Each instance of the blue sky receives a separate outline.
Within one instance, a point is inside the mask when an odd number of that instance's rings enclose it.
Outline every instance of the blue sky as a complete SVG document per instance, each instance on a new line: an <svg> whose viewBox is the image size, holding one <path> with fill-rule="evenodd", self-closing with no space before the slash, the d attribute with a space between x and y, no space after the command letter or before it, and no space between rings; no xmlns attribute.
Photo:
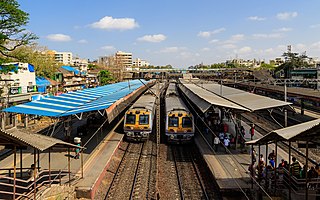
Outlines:
<svg viewBox="0 0 320 200"><path fill-rule="evenodd" d="M39 37L38 44L57 51L70 51L76 56L93 60L101 56L111 55L118 51L132 52L134 58L145 59L153 65L165 65L169 64L179 68L184 68L201 63L208 64L222 62L228 59L236 58L269 60L281 56L289 44L292 45L292 51L300 53L306 51L308 56L319 57L320 53L320 0L308 0L304 1L298 0L214 0L135 0L125 0L119 1L107 0L18 0L21 9L29 14L29 23L26 28Z"/></svg>

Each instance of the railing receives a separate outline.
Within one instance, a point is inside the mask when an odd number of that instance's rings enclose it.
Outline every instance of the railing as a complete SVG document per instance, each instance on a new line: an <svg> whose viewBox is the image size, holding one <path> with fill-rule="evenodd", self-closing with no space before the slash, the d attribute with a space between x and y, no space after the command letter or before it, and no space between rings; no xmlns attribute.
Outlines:
<svg viewBox="0 0 320 200"><path fill-rule="evenodd" d="M43 171L39 172L35 180L36 184L34 184L33 177L27 178L29 179L17 178L15 180L15 185L13 184L14 182L14 178L9 176L0 175L0 187L3 189L0 189L0 194L13 196L14 195L13 191L15 187L15 193L16 199L25 198L30 198L32 194L35 194L35 190L39 191L41 187L45 186L49 187L53 184L58 184L62 185L63 181L67 182L66 178L69 173L61 170L57 171L41 170ZM8 171L13 170L11 169L7 169Z"/></svg>
<svg viewBox="0 0 320 200"><path fill-rule="evenodd" d="M266 187L264 189L278 191L284 189L291 189L292 192L296 195L300 195L302 196L306 194L306 188L308 191L308 195L313 196L320 196L320 194L315 194L309 191L317 191L320 187L320 177L318 178L297 178L296 176L290 175L289 171L285 168L280 168L282 169L277 168L276 171L276 180L274 175L275 171L274 169L270 170L264 170L263 172L263 176L258 177L260 176L257 174L257 181ZM307 183L307 188L306 186ZM275 187L276 184L276 189Z"/></svg>

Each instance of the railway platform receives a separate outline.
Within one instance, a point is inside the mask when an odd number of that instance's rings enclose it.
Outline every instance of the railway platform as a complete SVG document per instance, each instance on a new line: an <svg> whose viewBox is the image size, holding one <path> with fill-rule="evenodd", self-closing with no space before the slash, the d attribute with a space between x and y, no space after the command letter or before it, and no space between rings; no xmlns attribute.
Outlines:
<svg viewBox="0 0 320 200"><path fill-rule="evenodd" d="M240 192L243 190L250 189L252 186L248 168L251 162L250 152L250 148L248 146L245 152L239 148L235 149L231 147L230 150L231 154L225 152L224 147L220 146L218 152L214 152L212 142L212 134L200 133L195 135L195 142L203 156L203 157L216 180L218 186L222 193L233 192ZM264 158L266 159L269 153L276 148L274 144L269 144L267 153L265 146L261 146L260 151ZM280 163L281 159L288 160L288 153L282 149L278 145L278 150L277 163ZM250 141L251 137L249 133L250 126L242 121L241 124L245 129L245 140ZM235 131L234 126L231 122L225 121L229 126L229 133L234 134L235 136ZM256 130L253 139L256 139L263 136ZM257 154L259 153L259 149L256 149ZM258 156L256 159L258 160Z"/></svg>

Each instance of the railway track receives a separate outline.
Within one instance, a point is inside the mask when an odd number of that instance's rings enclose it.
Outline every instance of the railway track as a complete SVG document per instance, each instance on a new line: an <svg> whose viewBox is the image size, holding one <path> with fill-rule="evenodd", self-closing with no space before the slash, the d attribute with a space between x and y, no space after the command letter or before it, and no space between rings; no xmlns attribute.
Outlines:
<svg viewBox="0 0 320 200"><path fill-rule="evenodd" d="M162 144L161 148L160 155L166 155L166 159L162 159L160 168L161 174L160 172L161 177L159 185L160 185L160 195L161 199L182 199L180 200L189 199L222 199L218 190L214 182L214 178L207 167L206 163L201 157L201 155L196 148L194 144L186 145L174 145L168 146ZM168 169L163 169L165 165Z"/></svg>
<svg viewBox="0 0 320 200"><path fill-rule="evenodd" d="M156 179L156 144L153 140L149 140L144 143L128 143L123 156L118 167L114 173L114 177L110 185L106 195L104 199L156 199L156 185L155 187Z"/></svg>

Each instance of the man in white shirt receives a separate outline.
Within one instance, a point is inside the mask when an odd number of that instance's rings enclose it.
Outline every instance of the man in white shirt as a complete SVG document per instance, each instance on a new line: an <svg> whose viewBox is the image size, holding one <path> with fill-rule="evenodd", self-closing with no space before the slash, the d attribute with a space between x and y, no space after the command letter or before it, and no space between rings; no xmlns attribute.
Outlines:
<svg viewBox="0 0 320 200"><path fill-rule="evenodd" d="M218 147L220 143L220 140L218 136L215 136L214 139L213 144L214 142L214 148L215 152L218 152Z"/></svg>
<svg viewBox="0 0 320 200"><path fill-rule="evenodd" d="M226 153L228 149L230 144L230 141L228 137L226 137L224 138L224 142Z"/></svg>

